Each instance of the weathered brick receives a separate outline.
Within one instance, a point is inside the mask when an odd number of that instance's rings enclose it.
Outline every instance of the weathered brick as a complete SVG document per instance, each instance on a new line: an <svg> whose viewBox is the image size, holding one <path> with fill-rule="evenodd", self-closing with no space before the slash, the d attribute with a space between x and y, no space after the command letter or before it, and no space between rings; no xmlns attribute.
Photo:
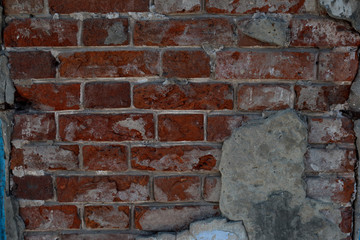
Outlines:
<svg viewBox="0 0 360 240"><path fill-rule="evenodd" d="M49 7L51 13L58 13L67 14L75 12L91 12L98 13L121 12L145 12L149 10L149 0L129 0L125 1L111 0L105 0L101 1L95 0L79 0L75 1L69 0L64 0L60 1L56 0L49 0Z"/></svg>
<svg viewBox="0 0 360 240"><path fill-rule="evenodd" d="M266 85L262 84L258 85L252 85L244 84L239 86L237 94L238 98L238 110L251 111L276 110L280 110L290 108L293 106L293 101L294 95L289 85Z"/></svg>
<svg viewBox="0 0 360 240"><path fill-rule="evenodd" d="M154 195L155 201L165 202L178 201L191 201L200 200L201 195L200 188L200 178L193 176L173 176L171 177L158 177L154 179Z"/></svg>
<svg viewBox="0 0 360 240"><path fill-rule="evenodd" d="M253 1L249 2L247 1L225 0L206 0L206 8L207 12L212 13L219 13L242 14L251 14L259 12L270 13L299 13L305 11L305 0L291 0L287 1L279 0L265 0Z"/></svg>
<svg viewBox="0 0 360 240"><path fill-rule="evenodd" d="M24 236L24 240L58 240L59 238L60 237L56 234L44 234L34 233L36 234L29 233L25 233Z"/></svg>
<svg viewBox="0 0 360 240"><path fill-rule="evenodd" d="M61 240L107 240L135 240L136 236L136 235L129 234L113 233L114 234L106 233L96 233L90 232L92 233L87 233L79 234L81 233L66 234L62 234L61 236Z"/></svg>
<svg viewBox="0 0 360 240"><path fill-rule="evenodd" d="M329 111L331 106L339 104L344 104L347 100L349 96L350 90L350 86L346 85L338 86L325 86L313 85L311 86L295 86L296 98L295 108L298 110L303 110L312 111L316 112Z"/></svg>
<svg viewBox="0 0 360 240"><path fill-rule="evenodd" d="M212 19L184 19L180 20L176 19L155 21L139 21L135 23L134 36L134 44L137 45L166 46L200 46L204 43L219 45L231 46L235 44L232 27L230 23L227 19L214 18Z"/></svg>
<svg viewBox="0 0 360 240"><path fill-rule="evenodd" d="M307 188L307 196L311 198L325 202L332 202L340 204L346 204L351 201L355 186L355 182L354 178L306 178Z"/></svg>
<svg viewBox="0 0 360 240"><path fill-rule="evenodd" d="M127 82L93 82L85 85L84 96L84 108L121 108L130 107L131 102L130 95L130 84Z"/></svg>
<svg viewBox="0 0 360 240"><path fill-rule="evenodd" d="M17 14L40 14L44 12L44 1L42 0L29 0L25 1L21 0L3 0L3 4L4 10L6 15Z"/></svg>
<svg viewBox="0 0 360 240"><path fill-rule="evenodd" d="M354 31L350 25L342 23L338 21L333 20L324 18L325 19L293 19L291 22L291 46L309 46L316 47L329 48L341 46L356 46L360 45L360 35Z"/></svg>
<svg viewBox="0 0 360 240"><path fill-rule="evenodd" d="M100 51L98 52L81 52L60 54L59 57L61 63L59 70L61 76L64 77L75 78L98 77L131 77L152 76L157 75L159 71L158 69L159 53L155 51Z"/></svg>
<svg viewBox="0 0 360 240"><path fill-rule="evenodd" d="M55 58L51 54L50 52L38 51L31 51L29 52L12 52L9 54L10 72L12 79L19 79L40 78L38 79L47 78L54 78L56 74L56 67L57 63Z"/></svg>
<svg viewBox="0 0 360 240"><path fill-rule="evenodd" d="M4 40L5 46L12 47L20 47L43 46L77 46L77 34L78 30L77 21L73 20L59 20L31 18L31 19L18 20L14 20L10 22L4 31Z"/></svg>
<svg viewBox="0 0 360 240"><path fill-rule="evenodd" d="M51 230L74 229L79 229L81 223L76 206L69 205L67 206L50 206L30 207L26 207L20 208L20 214L24 221L26 229L33 230Z"/></svg>
<svg viewBox="0 0 360 240"><path fill-rule="evenodd" d="M171 0L154 0L155 11L163 14L178 13L190 13L199 12L201 7L201 3L200 0L183 1Z"/></svg>
<svg viewBox="0 0 360 240"><path fill-rule="evenodd" d="M24 169L34 171L45 170L74 170L78 169L79 161L78 157L79 151L79 147L74 145L27 145L20 148L13 147L11 155L11 168L13 171L20 170L20 171Z"/></svg>
<svg viewBox="0 0 360 240"><path fill-rule="evenodd" d="M15 175L12 179L14 183L12 187L12 194L18 198L28 199L35 200L47 200L53 198L53 187L52 180L51 176L31 176L15 177Z"/></svg>
<svg viewBox="0 0 360 240"><path fill-rule="evenodd" d="M331 150L325 149L318 149L310 148L307 152L305 156L305 168L307 172L316 172L323 173L321 172L332 173L343 173L347 172L351 173L354 172L355 166L356 160L357 162L356 153L354 150L336 149Z"/></svg>
<svg viewBox="0 0 360 240"><path fill-rule="evenodd" d="M129 44L128 23L128 19L96 19L93 18L84 20L83 25L83 33L82 37L84 46L97 46L118 45L125 45Z"/></svg>
<svg viewBox="0 0 360 240"><path fill-rule="evenodd" d="M58 177L56 180L58 201L63 202L136 202L149 200L149 176L96 176L94 177Z"/></svg>
<svg viewBox="0 0 360 240"><path fill-rule="evenodd" d="M221 149L207 146L173 146L169 147L132 147L131 152L131 160L132 168L140 170L163 171L184 171L205 170L207 171L216 170L221 156Z"/></svg>
<svg viewBox="0 0 360 240"><path fill-rule="evenodd" d="M196 50L192 51L186 51L176 50L178 51L172 50L174 51L166 51L163 56L163 76L168 77L192 78L209 77L210 75L210 58L205 52Z"/></svg>
<svg viewBox="0 0 360 240"><path fill-rule="evenodd" d="M14 127L12 137L12 139L33 140L39 141L46 140L54 140L56 134L55 121L54 114L14 114Z"/></svg>
<svg viewBox="0 0 360 240"><path fill-rule="evenodd" d="M355 51L347 52L338 52L320 53L319 58L319 80L324 81L329 81L334 82L341 81L345 81L349 82L353 81L356 75L358 67L358 57Z"/></svg>
<svg viewBox="0 0 360 240"><path fill-rule="evenodd" d="M139 140L148 140L154 138L154 120L152 114L119 114L115 115L101 114L78 114L74 115L59 115L59 130L61 139L68 141L76 141L80 140L89 141L116 141Z"/></svg>
<svg viewBox="0 0 360 240"><path fill-rule="evenodd" d="M303 52L245 52L223 51L217 53L216 68L216 78L220 79L294 79L300 80L301 79L306 79L308 80L315 79L316 73L314 66L316 61L315 54Z"/></svg>
<svg viewBox="0 0 360 240"><path fill-rule="evenodd" d="M198 140L200 141L204 139L204 119L203 115L199 114L168 114L164 115L158 115L158 121L159 127L158 125L159 137L160 141L194 141Z"/></svg>
<svg viewBox="0 0 360 240"><path fill-rule="evenodd" d="M125 230L129 228L129 222L130 218L129 213L129 207L123 206L116 207L112 206L85 206L84 211L85 224L89 228L95 229L100 228L105 228L118 229Z"/></svg>
<svg viewBox="0 0 360 240"><path fill-rule="evenodd" d="M113 145L101 145L97 146L93 145L88 145L83 147L83 164L85 170L93 170L100 171L98 170L111 171L124 171L128 169L127 158L127 150L125 146Z"/></svg>
<svg viewBox="0 0 360 240"><path fill-rule="evenodd" d="M134 94L134 105L136 108L153 109L172 109L191 110L195 109L204 110L212 110L233 109L233 90L231 85L226 84L191 83L185 85L177 84L165 85L161 83L148 83L146 84L136 85L133 90Z"/></svg>
<svg viewBox="0 0 360 240"><path fill-rule="evenodd" d="M211 116L208 116L207 129L207 140L210 141L223 141L230 136L233 130L241 126L241 125L249 120L256 118L258 116L252 115L215 115Z"/></svg>
<svg viewBox="0 0 360 240"><path fill-rule="evenodd" d="M219 202L220 198L221 184L221 178L219 177L206 177L204 183L203 196L205 201L215 202Z"/></svg>
<svg viewBox="0 0 360 240"><path fill-rule="evenodd" d="M341 216L342 220L339 226L342 231L342 232L346 233L350 233L352 232L353 220L354 212L352 207L346 207L341 209Z"/></svg>
<svg viewBox="0 0 360 240"><path fill-rule="evenodd" d="M350 119L344 118L313 118L309 120L309 143L317 143L321 144L334 143L342 143L340 142L348 143L352 143L355 141L355 137L353 129L353 123Z"/></svg>
<svg viewBox="0 0 360 240"><path fill-rule="evenodd" d="M20 85L16 85L16 102L19 104L27 105L34 109L41 110L64 110L79 109L80 101L80 84L77 83L73 84L66 84L40 83L42 84Z"/></svg>
<svg viewBox="0 0 360 240"><path fill-rule="evenodd" d="M177 231L182 230L188 228L189 224L195 221L221 215L217 206L175 206L173 207L135 207L135 224L136 228L141 230L160 231Z"/></svg>

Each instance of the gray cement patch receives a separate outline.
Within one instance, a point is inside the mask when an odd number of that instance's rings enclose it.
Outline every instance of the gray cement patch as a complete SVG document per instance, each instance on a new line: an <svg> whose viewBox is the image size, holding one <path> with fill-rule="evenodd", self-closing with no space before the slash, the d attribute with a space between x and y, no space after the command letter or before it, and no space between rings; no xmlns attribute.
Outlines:
<svg viewBox="0 0 360 240"><path fill-rule="evenodd" d="M337 206L333 204L320 202L306 198L305 185L303 180L304 164L304 156L307 146L307 126L297 115L294 111L287 110L279 112L263 120L258 120L245 125L234 131L231 138L224 142L220 169L222 176L222 187L220 201L220 207L222 214L232 220L242 220L244 224L250 240L317 239L341 239L347 237L338 227L341 216Z"/></svg>

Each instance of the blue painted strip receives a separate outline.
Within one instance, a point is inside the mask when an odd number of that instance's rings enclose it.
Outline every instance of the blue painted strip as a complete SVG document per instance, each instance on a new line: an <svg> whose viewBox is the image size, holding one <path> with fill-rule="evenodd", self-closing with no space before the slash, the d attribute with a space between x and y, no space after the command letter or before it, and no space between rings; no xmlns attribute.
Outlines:
<svg viewBox="0 0 360 240"><path fill-rule="evenodd" d="M6 166L5 161L4 144L2 132L2 122L0 119L0 209L0 238L1 240L5 240L6 238L5 225L5 215L4 198L5 194L6 174L5 170Z"/></svg>

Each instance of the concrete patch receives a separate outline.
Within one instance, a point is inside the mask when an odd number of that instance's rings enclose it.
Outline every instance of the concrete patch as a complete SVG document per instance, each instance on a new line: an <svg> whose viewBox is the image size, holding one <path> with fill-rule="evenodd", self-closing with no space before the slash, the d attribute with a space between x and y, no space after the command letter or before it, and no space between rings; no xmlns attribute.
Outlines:
<svg viewBox="0 0 360 240"><path fill-rule="evenodd" d="M107 30L108 34L107 38L106 38L104 43L107 44L121 44L127 40L127 35L124 31L124 27L122 23L123 22L116 22Z"/></svg>
<svg viewBox="0 0 360 240"><path fill-rule="evenodd" d="M157 235L149 237L142 237L136 239L138 240L211 240L246 240L248 239L242 222L240 221L231 222L224 218L214 218L195 222L190 225L189 230L175 234L169 233L158 233Z"/></svg>
<svg viewBox="0 0 360 240"><path fill-rule="evenodd" d="M354 28L359 32L360 30L360 2L357 0L320 0L320 5L325 8L329 15L332 17L339 19L343 19L351 22Z"/></svg>
<svg viewBox="0 0 360 240"><path fill-rule="evenodd" d="M340 217L337 210L339 206L329 203L319 202L306 198L305 185L303 180L304 164L304 156L307 146L307 126L297 115L294 111L286 110L271 116L263 120L257 120L241 127L233 132L231 138L224 142L220 170L222 174L222 187L220 201L220 209L223 215L232 220L243 220L250 240L278 240L293 239L297 240L308 239L338 239L345 238L347 234L343 234L338 226ZM331 222L329 215L336 220ZM324 211L333 213L324 215Z"/></svg>
<svg viewBox="0 0 360 240"><path fill-rule="evenodd" d="M290 19L289 15L269 14L265 14L254 14L253 18L243 23L241 27L243 33L253 38L257 39L261 41L281 46L288 46L290 39L290 34L289 23Z"/></svg>

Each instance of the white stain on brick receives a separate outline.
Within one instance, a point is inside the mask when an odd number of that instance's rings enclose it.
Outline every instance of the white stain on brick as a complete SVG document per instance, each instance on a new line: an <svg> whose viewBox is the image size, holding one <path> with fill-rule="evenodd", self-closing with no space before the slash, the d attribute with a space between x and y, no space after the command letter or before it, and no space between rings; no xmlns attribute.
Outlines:
<svg viewBox="0 0 360 240"><path fill-rule="evenodd" d="M123 191L119 191L116 195L118 197L123 201L132 201L130 202L137 201L146 201L148 198L149 194L148 190L148 186L146 184L145 186L140 184L131 183L130 187L127 189Z"/></svg>
<svg viewBox="0 0 360 240"><path fill-rule="evenodd" d="M74 218L72 215L70 215L58 210L52 210L44 209L41 213L41 214L46 220L39 225L38 229L44 229L48 230L53 229L67 229L73 224Z"/></svg>
<svg viewBox="0 0 360 240"><path fill-rule="evenodd" d="M141 135L144 140L146 137L146 132L145 128L146 122L141 118L135 120L132 118L126 118L125 120L119 121L115 124L113 126L113 128L112 128L115 133L120 133L119 129L118 129L119 127L124 128L126 128L130 130L134 130L138 131Z"/></svg>

